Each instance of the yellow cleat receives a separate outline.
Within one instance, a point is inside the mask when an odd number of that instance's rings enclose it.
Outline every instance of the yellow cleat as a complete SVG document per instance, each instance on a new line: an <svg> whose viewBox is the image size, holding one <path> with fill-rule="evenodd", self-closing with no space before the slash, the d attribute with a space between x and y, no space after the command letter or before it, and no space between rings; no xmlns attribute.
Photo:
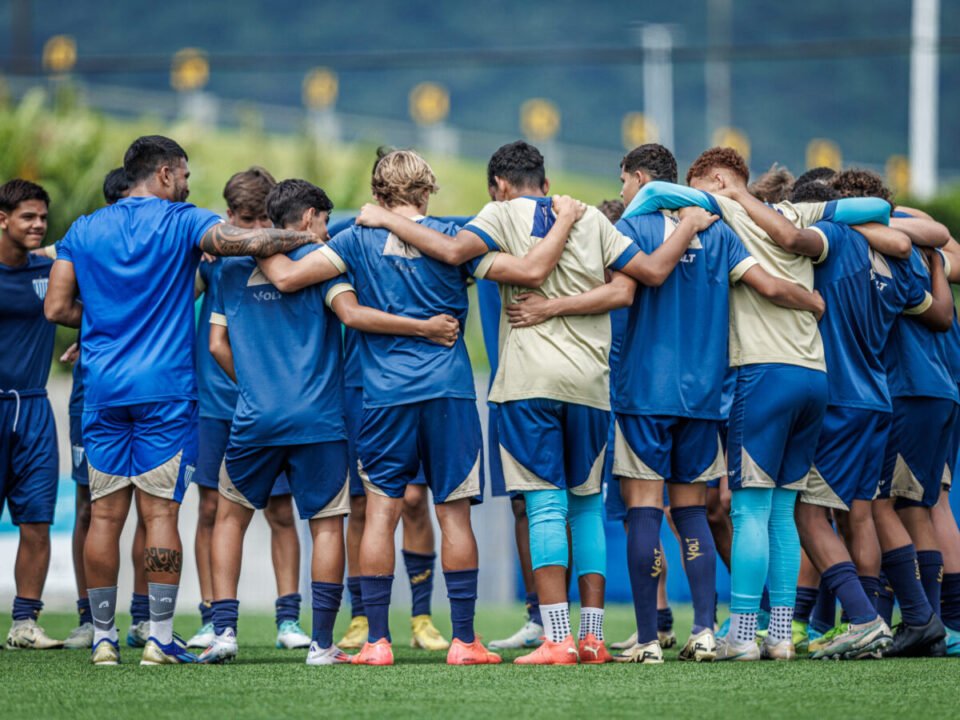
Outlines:
<svg viewBox="0 0 960 720"><path fill-rule="evenodd" d="M430 615L419 615L411 618L412 635L411 640L411 647L436 651L449 650L450 644L440 633L433 624Z"/></svg>
<svg viewBox="0 0 960 720"><path fill-rule="evenodd" d="M115 666L119 664L120 660L120 656L118 644L106 638L99 641L92 651L91 660L92 664L96 666Z"/></svg>
<svg viewBox="0 0 960 720"><path fill-rule="evenodd" d="M341 640L336 644L342 649L360 649L367 642L369 630L368 621L366 616L354 616L351 621L345 634Z"/></svg>

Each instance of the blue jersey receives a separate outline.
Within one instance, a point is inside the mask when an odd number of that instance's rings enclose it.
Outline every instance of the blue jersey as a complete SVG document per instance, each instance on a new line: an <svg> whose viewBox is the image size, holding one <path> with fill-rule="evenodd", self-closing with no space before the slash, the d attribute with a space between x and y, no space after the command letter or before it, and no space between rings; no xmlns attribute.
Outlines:
<svg viewBox="0 0 960 720"><path fill-rule="evenodd" d="M82 358L78 358L72 369L72 386L69 400L68 413L70 417L82 417L84 407L84 393L82 375Z"/></svg>
<svg viewBox="0 0 960 720"><path fill-rule="evenodd" d="M195 275L200 256L199 242L209 228L220 221L218 215L186 203L173 203L154 197L130 197L76 220L58 247L58 259L73 263L83 307L81 336L86 410L173 400L193 400L197 398L194 362L195 329L194 312Z"/></svg>
<svg viewBox="0 0 960 720"><path fill-rule="evenodd" d="M231 431L231 442L244 446L277 446L346 440L343 396L342 335L338 317L326 306L339 291L353 291L344 280L332 280L292 293L280 293L261 273L253 258L231 258L223 261L220 280L212 309L211 322L227 325L239 389L239 396ZM318 249L318 245L306 245L289 253L290 258L296 260Z"/></svg>
<svg viewBox="0 0 960 720"><path fill-rule="evenodd" d="M823 297L828 310L819 323L828 369L828 405L889 412L891 406L882 354L893 322L905 310L922 307L928 295L917 279L901 265L872 251L863 235L849 226L830 222L819 222L812 227L825 236L830 252L825 261L815 267L815 287Z"/></svg>
<svg viewBox="0 0 960 720"><path fill-rule="evenodd" d="M32 254L27 254L27 263L14 267L0 264L0 335L4 348L0 356L0 391L37 391L39 395L46 386L52 361L54 339L56 326L46 320L43 309L50 271L53 263L52 259Z"/></svg>
<svg viewBox="0 0 960 720"><path fill-rule="evenodd" d="M684 256L660 288L638 286L634 302L628 312L619 366L614 378L614 407L617 413L687 417L718 420L722 418L722 387L728 364L729 313L729 287L757 262L749 255L741 241L726 224L718 221L692 241ZM656 250L675 227L676 219L657 212L623 219L615 226L648 254Z"/></svg>
<svg viewBox="0 0 960 720"><path fill-rule="evenodd" d="M943 341L938 337L939 333L933 332L915 318L906 315L898 318L893 325L883 356L891 397L928 397L958 400L958 388L946 360ZM931 292L931 282L928 267L922 252L914 246L908 262L908 272L919 282L926 292Z"/></svg>
<svg viewBox="0 0 960 720"><path fill-rule="evenodd" d="M945 357L952 376L957 383L960 384L960 323L954 311L951 329L944 333L940 333L940 339L942 344Z"/></svg>
<svg viewBox="0 0 960 720"><path fill-rule="evenodd" d="M424 320L441 313L449 314L465 325L468 307L466 284L468 274L465 268L454 267L425 256L385 230L354 226L341 232L320 250L343 272L348 272L356 284L359 303L388 313ZM439 398L476 399L472 371L462 333L452 349L416 337L361 333L358 346L364 393L364 407L388 407ZM457 234L458 226L429 218L419 220L427 226L449 235Z"/></svg>
<svg viewBox="0 0 960 720"><path fill-rule="evenodd" d="M233 418L238 398L238 389L236 385L219 365L209 352L210 317L218 290L224 260L219 259L214 262L201 262L199 272L205 286L204 294L201 302L197 334L196 353L196 361L199 407L199 416L223 420L229 420Z"/></svg>

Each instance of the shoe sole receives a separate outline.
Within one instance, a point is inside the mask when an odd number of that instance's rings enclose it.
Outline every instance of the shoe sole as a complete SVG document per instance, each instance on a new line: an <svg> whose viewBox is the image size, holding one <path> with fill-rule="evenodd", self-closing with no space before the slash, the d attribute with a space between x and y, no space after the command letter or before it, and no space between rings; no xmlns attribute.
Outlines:
<svg viewBox="0 0 960 720"><path fill-rule="evenodd" d="M642 657L638 658L633 656L625 658L614 656L614 661L617 662L624 663L645 664L656 665L663 664L663 659L650 658Z"/></svg>
<svg viewBox="0 0 960 720"><path fill-rule="evenodd" d="M717 655L716 651L702 650L693 652L695 653L691 656L685 656L681 653L678 658L679 661L700 663L703 662L712 662L716 660Z"/></svg>

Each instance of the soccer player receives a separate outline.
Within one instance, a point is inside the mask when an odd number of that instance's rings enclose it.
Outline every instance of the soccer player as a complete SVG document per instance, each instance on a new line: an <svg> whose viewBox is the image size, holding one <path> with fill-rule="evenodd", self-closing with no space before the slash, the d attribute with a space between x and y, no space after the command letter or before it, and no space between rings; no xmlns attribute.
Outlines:
<svg viewBox="0 0 960 720"><path fill-rule="evenodd" d="M795 181L794 177L787 168L775 162L770 168L752 183L748 187L749 192L755 197L766 203L772 204L788 200Z"/></svg>
<svg viewBox="0 0 960 720"><path fill-rule="evenodd" d="M238 387L209 353L210 320L213 300L217 292L223 261L201 262L198 272L203 295L200 313L196 353L199 405L199 451L197 469L192 478L200 493L195 549L201 594L200 610L202 627L187 641L187 647L207 648L215 636L212 619L213 582L211 564L211 542L218 501L219 474L238 397ZM275 605L276 647L289 649L309 647L311 640L299 626L301 598L299 593L300 547L294 517L290 486L282 473L274 484L264 514L271 531L271 550L278 595ZM265 169L256 166L232 175L222 192L227 205L227 222L236 227L248 229L273 227L265 209L267 195L277 183Z"/></svg>
<svg viewBox="0 0 960 720"><path fill-rule="evenodd" d="M13 179L0 186L0 336L7 347L0 360L0 513L4 504L9 505L11 520L19 529L19 543L14 566L16 593L13 604L12 623L6 639L7 649L48 649L62 647L63 642L50 638L36 622L43 607L42 594L50 561L50 525L53 521L57 490L59 456L53 413L47 396L46 384L52 362L55 326L44 317L43 304L53 261L32 251L41 248L46 232L50 199L43 187L22 179Z"/></svg>
<svg viewBox="0 0 960 720"><path fill-rule="evenodd" d="M603 607L606 555L602 518L601 481L610 410L607 357L611 340L608 310L629 305L636 285L626 274L618 273L606 284L605 269L622 270L649 284L662 283L679 259L707 214L683 221L679 232L649 257L637 249L592 207L574 225L567 245L554 270L535 284L547 298L563 298L600 288L591 300L597 314L562 317L528 328L513 328L501 320L500 363L490 398L499 405L500 452L509 491L523 491L530 528L531 553L546 639L536 651L515 661L520 664L602 663L612 659L603 643ZM495 188L494 200L451 240L420 225L396 217L377 221L424 253L455 265L483 255L476 274L499 281L504 306L508 306L529 284L497 276L494 270L506 254L528 257L539 249L538 239L554 231L562 216L553 217L542 155L532 145L519 141L501 147L488 162L488 187ZM573 640L567 599L568 519L582 600L579 648Z"/></svg>
<svg viewBox="0 0 960 720"><path fill-rule="evenodd" d="M193 360L195 276L201 253L266 255L292 249L312 240L313 235L272 229L243 230L220 222L216 215L184 202L189 192L187 155L175 141L161 136L144 136L134 141L124 156L124 169L132 185L127 198L75 221L59 246L45 302L47 319L81 329L84 390L83 438L88 464L92 517L84 549L85 572L95 629L92 663L114 666L119 660L115 618L120 537L136 487L138 505L146 527L145 564L148 576L150 633L140 664L153 665L192 662L195 658L174 638L172 625L183 555L177 523L180 500L195 469L197 446L196 378Z"/></svg>
<svg viewBox="0 0 960 720"><path fill-rule="evenodd" d="M751 288L740 286L731 292L730 365L739 368L728 436L729 484L733 491L732 612L730 631L718 646L718 659L756 660L762 657L787 660L796 657L792 637L792 620L800 555L799 540L793 515L797 491L805 487L826 405L827 387L823 349L814 314L776 306ZM797 229L825 218L848 222L889 221L889 205L881 200L864 199L827 204L767 206L748 193L749 171L743 158L730 148L713 148L702 153L686 174L691 188L650 182L638 193L624 215L630 217L657 209L695 204L719 213L767 271L813 290L813 258L826 259L829 247L821 239L802 235ZM757 620L765 579L770 587L771 617L768 635L760 649L756 643Z"/></svg>

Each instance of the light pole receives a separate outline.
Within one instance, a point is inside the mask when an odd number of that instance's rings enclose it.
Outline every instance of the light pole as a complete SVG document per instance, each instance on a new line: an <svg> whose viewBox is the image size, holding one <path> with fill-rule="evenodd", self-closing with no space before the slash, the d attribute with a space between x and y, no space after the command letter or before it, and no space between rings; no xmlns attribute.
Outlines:
<svg viewBox="0 0 960 720"><path fill-rule="evenodd" d="M920 199L928 199L935 194L937 186L938 130L938 52L940 13L939 0L914 0L912 18L912 44L911 48L909 137L911 194Z"/></svg>

